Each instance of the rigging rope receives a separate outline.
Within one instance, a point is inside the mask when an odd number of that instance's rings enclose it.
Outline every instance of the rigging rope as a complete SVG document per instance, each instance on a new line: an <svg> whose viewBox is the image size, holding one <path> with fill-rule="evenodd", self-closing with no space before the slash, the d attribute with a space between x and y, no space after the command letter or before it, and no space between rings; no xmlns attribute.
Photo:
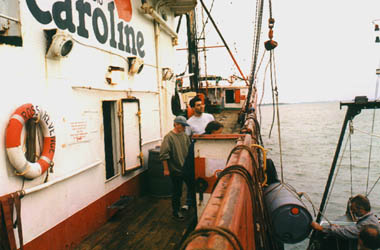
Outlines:
<svg viewBox="0 0 380 250"><path fill-rule="evenodd" d="M211 233L214 233L220 236L228 241L234 250L243 250L243 248L237 236L227 228L222 227L220 226L216 226L214 227L204 227L197 229L191 233L182 245L180 249L184 250L189 243L194 239L198 237L202 237L207 236Z"/></svg>
<svg viewBox="0 0 380 250"><path fill-rule="evenodd" d="M372 149L372 144L373 138L371 135L370 140L370 145L369 152L368 165L367 176L366 191L366 195L368 192L368 186L369 182L370 168L371 159ZM373 134L374 128L375 119L376 109L373 110L372 125L371 130L371 134ZM377 78L375 92L375 100L376 100L378 92L379 80L379 78Z"/></svg>
<svg viewBox="0 0 380 250"><path fill-rule="evenodd" d="M372 192L374 188L377 184L380 179L380 175L373 185L369 190L368 192L368 187L369 183L367 178L367 181L366 196L369 196L371 192ZM370 136L373 137L375 137L380 138L380 135L375 134L364 131L357 128L353 128L353 130Z"/></svg>
<svg viewBox="0 0 380 250"><path fill-rule="evenodd" d="M261 94L259 105L261 105L264 97L265 89L265 84L267 71L270 64L270 63L269 61L266 65L264 72L263 80L262 89L262 96ZM270 139L270 136L269 137Z"/></svg>
<svg viewBox="0 0 380 250"><path fill-rule="evenodd" d="M370 190L366 195L368 197L374 188L377 184L380 179L380 175Z"/></svg>
<svg viewBox="0 0 380 250"><path fill-rule="evenodd" d="M272 19L272 2L273 1L269 0L269 18Z"/></svg>
<svg viewBox="0 0 380 250"><path fill-rule="evenodd" d="M204 62L204 72L206 79L205 77L206 83L206 97L208 94L208 78L207 67L207 63L206 46L206 37L204 33L203 36L203 46ZM206 23L205 25L204 18L204 13L203 8L201 11L202 17L203 30L204 30Z"/></svg>
<svg viewBox="0 0 380 250"><path fill-rule="evenodd" d="M263 61L266 54L266 50L264 50L263 54L260 60L260 62L257 69L255 73L254 80L252 88L256 89L256 85L257 83L256 78L257 80L257 75L261 67ZM260 101L258 106L259 110L259 123L261 127L261 117L262 119L261 110L261 104L263 99L264 91L264 85L263 88L263 93ZM265 79L265 75L264 73L264 77ZM248 99L244 100L247 101L247 100ZM265 80L264 81L265 83Z"/></svg>
<svg viewBox="0 0 380 250"><path fill-rule="evenodd" d="M205 39L205 35L204 31L205 33L205 28L209 20L209 17L207 16L206 20L203 24L202 31L201 30L200 35L199 39L200 38L204 37ZM211 13L213 8L214 2L216 0L213 0L211 4L211 6L209 10L210 14ZM203 11L202 12L203 14Z"/></svg>
<svg viewBox="0 0 380 250"><path fill-rule="evenodd" d="M265 204L263 199L262 186L261 184L264 179L264 168L259 167L255 164L253 164L255 162L255 158L251 147L241 144L234 147L231 151L227 159L227 164L230 158L236 151L241 150L246 150L249 154L252 160L252 175L247 169L240 165L233 165L226 168L219 174L217 179L214 185L213 189L215 188L221 178L225 175L235 173L241 175L245 179L249 189L251 197L252 207L255 216L253 216L254 222L253 220L255 232L259 232L260 231L265 232L268 234L272 232L271 224L266 224L269 220L269 215L267 209L265 209ZM269 241L265 234L255 234L255 240L259 246L259 242L264 243L267 247L264 249L278 249L273 245L273 241Z"/></svg>
<svg viewBox="0 0 380 250"><path fill-rule="evenodd" d="M367 132L364 131L356 128L354 128L354 130L362 133L373 137L377 137L380 138L380 135L375 134Z"/></svg>
<svg viewBox="0 0 380 250"><path fill-rule="evenodd" d="M353 122L354 121L350 120L349 129L349 142L350 158L350 179L351 193L351 197L353 197L353 176L352 171L353 173L352 168L352 140L351 136L353 133Z"/></svg>
<svg viewBox="0 0 380 250"><path fill-rule="evenodd" d="M256 37L254 37L253 54L252 64L251 68L251 72L249 78L249 86L246 105L245 109L247 112L250 104L250 100L252 93L253 87L253 83L255 80L255 76L257 60L259 49L260 43L260 39L262 22L264 1L262 0L257 0L256 3L256 14L255 23L254 34L256 34Z"/></svg>
<svg viewBox="0 0 380 250"><path fill-rule="evenodd" d="M357 129L359 131L363 133L368 134L371 136L371 148L372 146L372 138L375 137L380 137L379 135L373 135L374 125L375 110L376 110L375 108L373 112L372 129L371 134L365 132ZM379 76L376 81L375 96L375 100L377 100L379 85ZM366 196L370 196L369 195L377 184L380 178L380 175L378 178L370 190L371 191L366 192ZM367 191L368 189L368 181L369 171L368 169L367 184Z"/></svg>
<svg viewBox="0 0 380 250"><path fill-rule="evenodd" d="M349 139L349 137L347 137L347 139L341 156L339 162L334 178L332 182L330 190L327 197L326 202L325 209L324 209L325 211L329 202L329 200L331 196L335 183L337 177L341 166L342 165L342 161L346 150ZM321 214L322 216L322 213Z"/></svg>
<svg viewBox="0 0 380 250"><path fill-rule="evenodd" d="M272 100L272 121L269 133L269 138L271 137L271 133L273 128L276 114L275 113L276 110L275 105L275 93L274 88L273 81L272 62L272 50L270 53L270 61L269 59L270 71L271 86Z"/></svg>
<svg viewBox="0 0 380 250"><path fill-rule="evenodd" d="M282 150L281 132L280 119L279 105L278 96L278 87L277 82L276 65L275 61L274 50L271 50L271 54L273 58L273 67L274 75L273 73L274 79L275 90L276 102L277 117L278 135L279 142L280 156L281 175L281 179L282 183L284 181L283 176L283 162L282 155L283 157Z"/></svg>

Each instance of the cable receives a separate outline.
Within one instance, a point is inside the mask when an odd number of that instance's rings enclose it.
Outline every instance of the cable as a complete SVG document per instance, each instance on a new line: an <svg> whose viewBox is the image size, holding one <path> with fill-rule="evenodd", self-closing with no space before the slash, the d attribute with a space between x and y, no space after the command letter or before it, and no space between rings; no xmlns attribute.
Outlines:
<svg viewBox="0 0 380 250"><path fill-rule="evenodd" d="M239 240L235 234L228 229L223 227L217 226L213 227L204 227L197 229L191 233L182 245L180 249L184 250L189 243L194 239L201 236L207 236L211 233L215 233L220 236L221 236L227 240L233 248L233 250L243 250L243 248Z"/></svg>
<svg viewBox="0 0 380 250"><path fill-rule="evenodd" d="M269 138L271 137L271 133L274 125L275 117L275 104L275 93L273 83L272 63L272 50L270 53L270 58L269 62L270 66L270 74L271 82L270 80L271 85L272 103L272 120L270 129L269 134Z"/></svg>
<svg viewBox="0 0 380 250"><path fill-rule="evenodd" d="M274 52L274 50L271 50L271 55L273 59L273 70L274 84L275 88L274 91L276 99L277 120L278 132L279 145L280 153L280 157L281 175L281 181L284 182L283 177L283 161L282 156L283 158L282 147L281 133L280 118L279 105L278 94L277 75ZM272 78L272 73L271 76Z"/></svg>
<svg viewBox="0 0 380 250"><path fill-rule="evenodd" d="M370 140L370 147L369 151L368 166L367 177L366 190L366 194L368 191L369 178L370 172L371 155L372 153L372 144L373 138L371 135ZM376 109L373 110L372 125L371 130L371 134L373 134L374 128L375 119ZM375 100L377 99L379 84L379 78L377 78L375 92Z"/></svg>
<svg viewBox="0 0 380 250"><path fill-rule="evenodd" d="M325 205L325 211L329 202L330 197L332 193L335 183L337 177L340 169L343 158L343 157L345 153L349 138L347 136L347 139L341 156L340 159L337 170L336 171L334 178L331 185L331 188L328 194ZM321 214L322 216L322 213Z"/></svg>
<svg viewBox="0 0 380 250"><path fill-rule="evenodd" d="M202 32L201 30L200 35L199 37L202 38L200 37L205 36L204 31L209 19L209 17L207 17L205 22L203 23ZM211 14L212 10L214 3L215 0L213 0L211 4L211 6L209 11Z"/></svg>
<svg viewBox="0 0 380 250"><path fill-rule="evenodd" d="M352 172L353 168L352 163L352 138L351 136L353 132L353 128L352 121L351 119L350 122L349 127L350 125L349 135L348 140L349 138L349 149L350 155L349 153L350 163L350 178L351 194L351 198L353 195L353 176Z"/></svg>

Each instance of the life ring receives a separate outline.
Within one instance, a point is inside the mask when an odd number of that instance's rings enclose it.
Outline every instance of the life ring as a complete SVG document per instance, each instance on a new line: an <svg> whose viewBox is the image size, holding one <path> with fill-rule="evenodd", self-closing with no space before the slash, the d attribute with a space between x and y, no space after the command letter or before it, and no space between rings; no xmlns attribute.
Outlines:
<svg viewBox="0 0 380 250"><path fill-rule="evenodd" d="M39 176L45 172L53 162L53 159L55 151L56 142L54 125L47 112L45 111L39 106L28 103L17 108L10 118L6 131L6 148L8 157L11 163L16 170L16 175L21 175L28 179L33 179ZM37 162L34 163L27 160L23 151L21 143L21 136L22 130L25 124L30 119L35 119L40 125L44 139L43 140L43 147L42 154Z"/></svg>

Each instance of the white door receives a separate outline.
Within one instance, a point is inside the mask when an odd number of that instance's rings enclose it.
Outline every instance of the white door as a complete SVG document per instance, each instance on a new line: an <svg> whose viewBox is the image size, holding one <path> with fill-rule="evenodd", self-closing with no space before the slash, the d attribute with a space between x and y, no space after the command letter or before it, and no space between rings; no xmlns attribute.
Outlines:
<svg viewBox="0 0 380 250"><path fill-rule="evenodd" d="M140 122L140 114L139 103L137 99L135 100L131 99L123 100L123 122L124 144L125 170L126 171L132 170L141 166L140 154L141 150L141 145Z"/></svg>

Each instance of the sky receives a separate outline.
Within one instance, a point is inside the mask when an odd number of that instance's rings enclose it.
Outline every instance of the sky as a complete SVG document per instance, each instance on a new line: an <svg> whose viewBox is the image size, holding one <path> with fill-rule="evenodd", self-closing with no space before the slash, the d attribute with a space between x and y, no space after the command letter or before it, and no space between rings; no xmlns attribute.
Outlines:
<svg viewBox="0 0 380 250"><path fill-rule="evenodd" d="M380 31L375 32L373 21L380 23L380 0L272 0L272 12L275 19L274 38L279 44L274 51L275 57L277 82L279 93L279 102L289 103L323 101L342 101L351 100L355 97L362 94L374 99L377 77L375 73L380 61L380 43L376 44L375 39L376 35L380 36ZM215 0L211 13L228 45L245 75L249 75L252 61L252 57L254 22L256 2L239 0ZM227 77L234 74L240 75L226 49L221 48L207 50L207 73ZM264 68L269 59L267 53L259 72L257 80L257 85L260 97L264 88L264 103L272 101L269 76L264 77ZM209 20L206 26L206 46L221 45L223 44ZM261 43L267 40L268 0L265 4ZM180 34L185 40L180 40L177 48L186 48L186 34L185 19L183 19ZM185 70L186 62L186 51L177 51L177 55L182 55L185 61L176 66L177 74ZM204 52L199 53L201 71L204 71ZM198 10L198 32L202 27L202 15ZM209 10L213 0L204 0ZM259 60L265 51L261 47L259 54ZM201 9L201 4L199 0L196 8ZM204 21L208 17L204 12ZM202 40L199 45L204 46Z"/></svg>

